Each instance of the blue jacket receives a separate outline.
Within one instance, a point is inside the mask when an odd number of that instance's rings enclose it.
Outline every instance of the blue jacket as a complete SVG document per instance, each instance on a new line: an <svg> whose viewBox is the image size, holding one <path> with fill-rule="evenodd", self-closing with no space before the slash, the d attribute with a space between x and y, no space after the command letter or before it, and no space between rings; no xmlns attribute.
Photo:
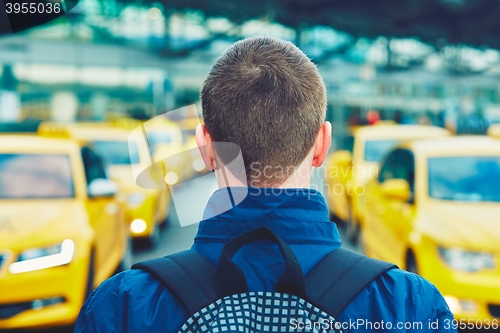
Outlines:
<svg viewBox="0 0 500 333"><path fill-rule="evenodd" d="M318 191L307 189L272 189L250 188L248 195L239 205L217 216L201 221L192 249L198 251L216 265L224 244L234 237L246 231L265 226L272 230L289 244L306 274L326 255L342 245L336 225L328 220L328 210L323 196ZM439 291L428 281L414 274L401 270L390 270L373 282L353 300L336 319L342 323L344 332L386 331L409 332L455 332L450 327L453 316ZM170 292L146 272L139 270L129 270L114 276L101 284L89 297L81 310L75 329L76 333L147 332L177 332L187 319L186 313ZM233 259L244 271L250 291L274 291L274 287L285 266L276 245L249 244L239 251ZM218 189L211 197L205 211L205 216L213 216L213 207L219 206L218 202L227 198L227 191ZM234 192L244 188L233 188Z"/></svg>

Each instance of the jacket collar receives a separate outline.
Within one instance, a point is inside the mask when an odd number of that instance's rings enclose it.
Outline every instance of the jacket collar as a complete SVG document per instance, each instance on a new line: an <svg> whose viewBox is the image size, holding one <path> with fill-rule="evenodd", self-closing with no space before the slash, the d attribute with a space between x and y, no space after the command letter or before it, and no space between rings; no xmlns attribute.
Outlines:
<svg viewBox="0 0 500 333"><path fill-rule="evenodd" d="M328 209L322 194L314 189L298 188L270 188L232 187L218 189L212 195L208 202L204 212L204 219L200 223L195 242L226 242L244 232L264 226L275 232L288 243L298 243L302 244L309 243L341 246L340 237L335 223L330 222L328 218Z"/></svg>

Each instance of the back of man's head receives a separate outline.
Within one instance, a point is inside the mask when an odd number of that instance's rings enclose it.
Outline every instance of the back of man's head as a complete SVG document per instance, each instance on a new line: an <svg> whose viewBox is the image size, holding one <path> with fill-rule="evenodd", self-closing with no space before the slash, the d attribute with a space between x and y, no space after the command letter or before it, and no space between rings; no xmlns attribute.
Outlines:
<svg viewBox="0 0 500 333"><path fill-rule="evenodd" d="M287 179L306 157L314 144L317 133L324 121L326 110L326 89L316 67L304 53L291 43L273 37L251 37L235 43L217 59L204 83L201 93L201 98L204 122L208 132L214 142L230 142L239 146L244 160L248 184L252 186L267 187L278 186ZM279 175L282 170L282 176L266 177L263 171L267 166L268 174Z"/></svg>

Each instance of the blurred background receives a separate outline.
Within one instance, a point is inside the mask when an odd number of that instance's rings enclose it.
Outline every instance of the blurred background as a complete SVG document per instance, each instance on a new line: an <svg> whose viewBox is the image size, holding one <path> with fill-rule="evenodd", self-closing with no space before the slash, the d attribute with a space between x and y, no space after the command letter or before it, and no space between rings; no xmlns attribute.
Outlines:
<svg viewBox="0 0 500 333"><path fill-rule="evenodd" d="M329 110L328 118L334 125L334 132L341 136L346 124L367 123L366 114L375 109L382 119L392 119L399 123L430 123L447 127L459 133L483 133L491 122L500 121L500 95L498 81L500 70L500 45L498 13L500 6L497 0L474 0L376 1L302 1L298 0L229 2L223 1L115 1L81 0L73 10L62 17L43 26L0 38L0 107L0 122L27 118L47 119L104 120L115 114L143 113L149 117L196 102L201 84L215 58L235 40L262 33L293 41L310 56L319 68L328 88Z"/></svg>
<svg viewBox="0 0 500 333"><path fill-rule="evenodd" d="M130 169L117 194L118 201L122 200L130 237L145 242L134 242L132 261L138 261L190 248L206 200L216 187L213 176L198 177L205 171L194 145L193 134L200 115L199 94L202 84L215 59L236 40L255 35L269 35L292 41L307 54L318 67L327 87L328 99L327 119L333 124L332 156L326 167L357 167L356 154L355 141L365 144L364 160L382 165L386 156L406 134L383 138L378 135L356 136L356 129L382 123L392 126L433 126L448 130L449 135L470 135L485 137L490 126L500 121L500 0L275 0L230 1L214 0L81 0L69 13L44 25L13 34L0 35L0 132L37 132L46 136L71 138L101 155L109 177L118 180L121 171L116 165L134 164L130 143L127 151L125 133L154 120L147 134L158 139L159 146L149 148L163 154L158 160L177 154L164 176L168 189L145 192L137 188ZM312 183L329 198L331 218L341 226L344 243L348 248L363 251L359 227L364 210L355 195L343 192L340 199L332 199L332 189L338 182L326 170L317 170ZM27 309L37 309L64 303L63 299L11 295L0 300L0 328L31 327L71 323L71 318L23 322L13 319ZM451 261L484 260L483 268L494 269L486 279L487 286L499 285L500 248L487 249L497 257L471 257L470 253L481 253L481 240L476 240L474 252L439 252L444 261ZM455 295L446 299L459 318L500 318L500 298L492 305L470 302ZM499 153L485 149L484 156L495 155L488 163L500 166ZM367 152L369 143L375 138L386 143ZM403 267L418 273L417 265L406 258ZM112 140L114 145L99 152L98 142ZM0 291L6 268L2 271L2 247L0 238ZM495 202L495 210L489 210L491 216L499 216L498 199L484 200ZM0 235L8 229L0 211ZM481 288L481 298L500 290ZM435 138L443 132L414 136ZM95 134L83 135L78 124ZM341 187L357 179L340 179ZM52 124L76 124L63 129ZM179 224L180 211L188 222ZM500 127L489 136L500 137ZM14 275L9 282L14 287L18 281ZM173 195L173 185L178 185L178 191ZM154 206L147 208L146 202L155 202ZM358 181L364 187L368 178ZM48 124L40 130L39 123ZM178 112L163 113L181 108Z"/></svg>

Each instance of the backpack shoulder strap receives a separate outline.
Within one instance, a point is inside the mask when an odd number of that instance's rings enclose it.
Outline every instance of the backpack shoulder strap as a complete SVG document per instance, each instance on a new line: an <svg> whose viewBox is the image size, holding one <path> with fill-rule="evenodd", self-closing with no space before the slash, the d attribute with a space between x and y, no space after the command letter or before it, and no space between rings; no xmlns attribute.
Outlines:
<svg viewBox="0 0 500 333"><path fill-rule="evenodd" d="M352 251L341 248L333 251L322 259L306 276L306 290L309 302L336 318L355 297L373 281L390 269L397 268L394 264L367 257Z"/></svg>
<svg viewBox="0 0 500 333"><path fill-rule="evenodd" d="M137 263L132 266L132 269L140 269L146 271L158 280L164 287L168 289L184 308L189 318L198 311L217 300L214 284L215 268L209 260L199 253L193 250L188 250L164 257L153 259Z"/></svg>

